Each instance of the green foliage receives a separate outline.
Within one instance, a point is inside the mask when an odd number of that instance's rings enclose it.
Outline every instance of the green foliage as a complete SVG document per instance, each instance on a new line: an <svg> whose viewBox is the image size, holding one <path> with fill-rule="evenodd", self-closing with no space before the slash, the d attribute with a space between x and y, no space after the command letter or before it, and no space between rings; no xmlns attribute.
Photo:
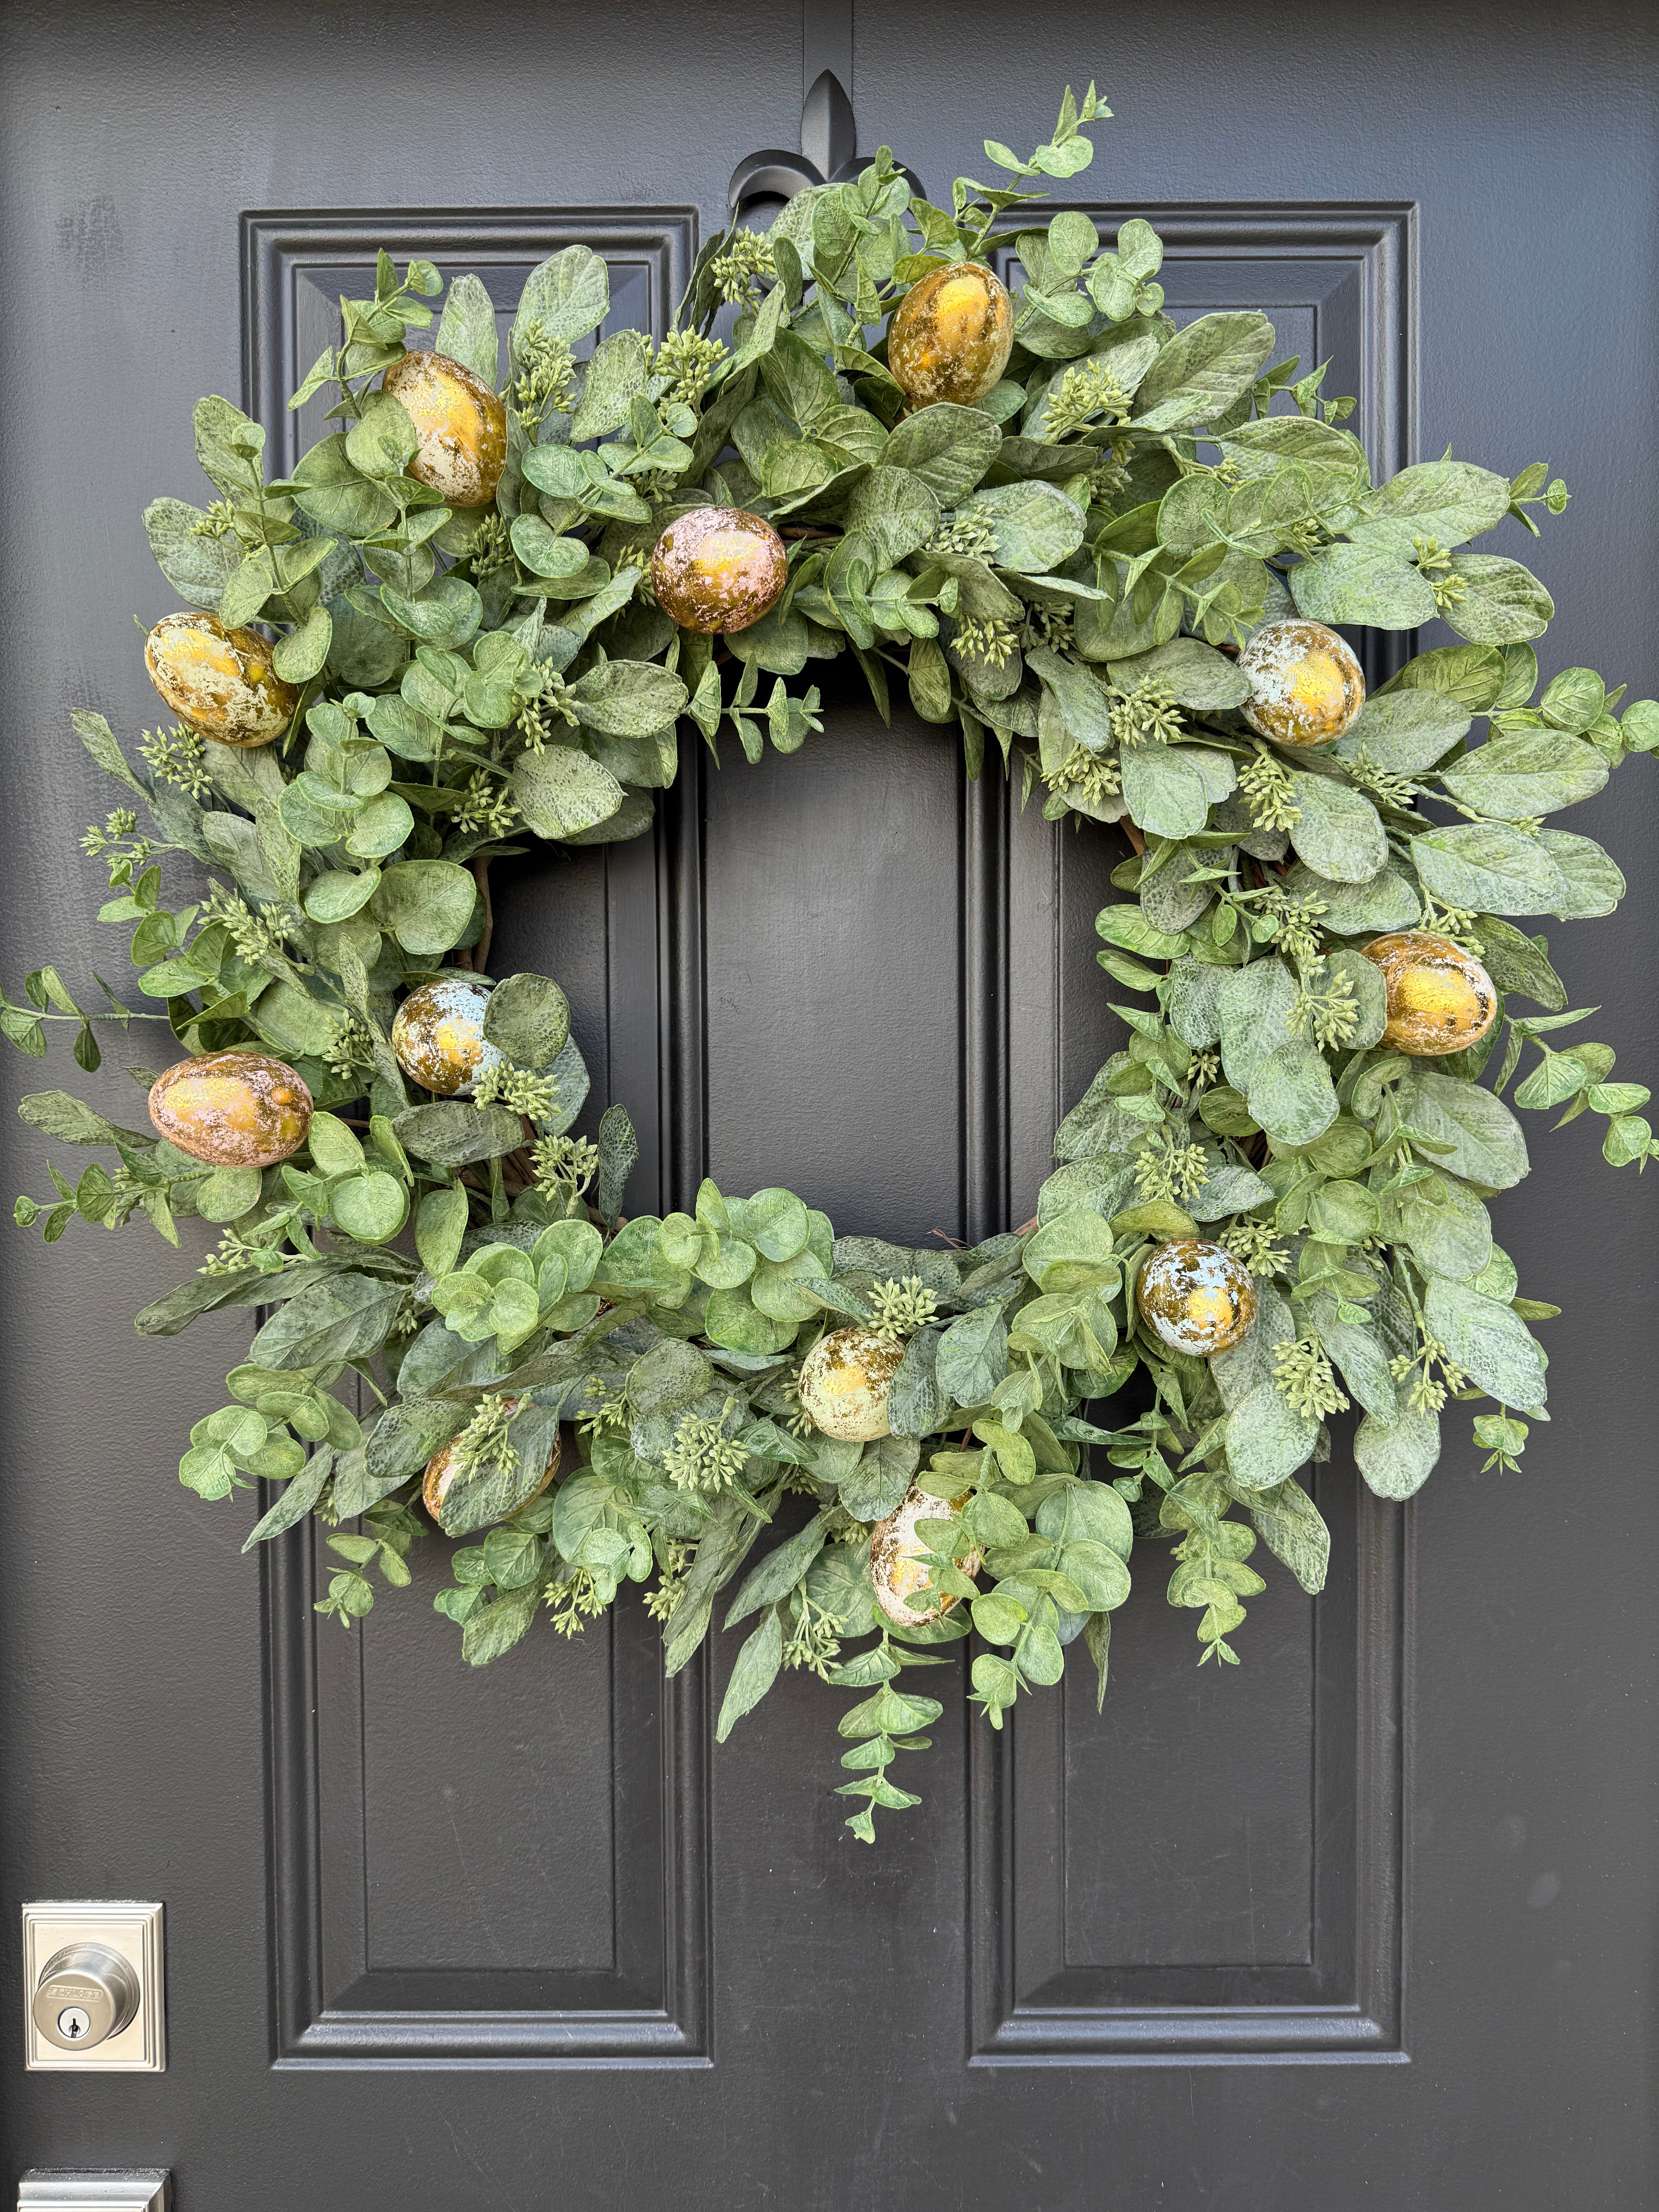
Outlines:
<svg viewBox="0 0 1659 2212"><path fill-rule="evenodd" d="M914 199L890 156L787 204L771 231L711 239L666 337L617 331L575 359L610 311L605 262L567 246L528 276L502 358L489 290L469 274L449 284L434 342L504 395L509 460L492 508L454 513L414 476L415 425L375 382L436 314L440 272L386 257L292 403L330 393L330 432L280 481L265 475L265 429L214 397L194 413L208 504L160 496L143 516L160 570L185 604L264 628L297 704L283 744L238 752L181 727L144 733L133 765L101 715L72 720L121 801L81 846L108 878L100 920L125 933L142 1007L40 966L0 1006L0 1032L33 1059L63 1024L88 1072L107 1024L165 1024L167 1058L246 1047L290 1060L317 1101L307 1142L276 1167L214 1166L52 1091L21 1108L44 1138L104 1153L15 1211L53 1243L75 1222L221 1237L197 1273L137 1316L157 1336L232 1304L268 1310L222 1407L193 1424L179 1478L205 1500L280 1484L249 1545L317 1518L332 1557L321 1610L348 1624L409 1580L421 1485L437 1455L453 1581L434 1600L479 1666L526 1639L542 1610L569 1637L638 1583L677 1672L714 1627L744 1627L716 1723L720 1740L793 1668L860 1695L841 1722L855 1835L915 1798L889 1777L941 1708L895 1683L973 1627L972 1694L994 1725L1082 1642L1105 1693L1111 1613L1127 1598L1134 1540L1171 1545L1169 1601L1196 1613L1200 1660L1234 1664L1258 1547L1317 1591L1330 1540L1299 1475L1352 1401L1358 1473L1384 1498L1409 1498L1436 1465L1446 1397L1493 1400L1474 1420L1486 1471L1513 1472L1545 1399L1545 1362L1486 1206L1529 1170L1517 1109L1598 1116L1609 1163L1645 1164L1650 1092L1589 1042L1534 921L1610 914L1625 881L1598 844L1547 823L1659 742L1659 708L1576 666L1539 678L1551 593L1515 558L1468 548L1512 520L1534 535L1567 496L1541 463L1509 477L1447 455L1376 484L1320 368L1278 362L1266 316L1229 309L1176 329L1163 313L1162 241L1138 218L1109 240L1076 209L1020 221L1090 162L1093 87L1029 158L986 140L1003 185L957 179L946 209ZM1060 1125L1033 1222L964 1253L845 1237L793 1192L698 1190L690 1213L626 1216L638 1139L620 1103L576 1135L589 1082L558 982L529 973L493 982L481 1021L489 1061L466 1097L426 1093L392 1049L397 1006L422 983L489 973L489 866L522 833L577 845L639 836L678 771L680 726L792 754L823 727L807 663L851 653L885 716L895 673L924 721L960 731L968 775L1000 764L1050 821L1127 822L1134 848L1097 926L1125 1037ZM1284 750L1252 731L1237 646L1285 613L1400 629L1443 617L1462 642L1417 654L1330 746ZM879 333L915 282L997 239L1013 246L1015 350L980 404L906 410ZM785 533L788 582L765 618L720 641L676 629L649 591L650 550L666 521L703 503L749 505ZM1468 947L1492 978L1501 1023L1470 1052L1410 1061L1384 1048L1385 987L1361 948L1376 933L1421 927ZM1249 1269L1259 1309L1244 1341L1206 1361L1170 1352L1139 1316L1133 1285L1153 1242L1214 1238ZM802 1411L800 1368L824 1333L854 1323L899 1358L880 1438L831 1439ZM920 1625L886 1622L871 1577L872 1526L919 1495ZM163 872L182 853L213 878L205 903L166 904ZM1140 1370L1151 1403L1116 1430L1085 1416Z"/></svg>

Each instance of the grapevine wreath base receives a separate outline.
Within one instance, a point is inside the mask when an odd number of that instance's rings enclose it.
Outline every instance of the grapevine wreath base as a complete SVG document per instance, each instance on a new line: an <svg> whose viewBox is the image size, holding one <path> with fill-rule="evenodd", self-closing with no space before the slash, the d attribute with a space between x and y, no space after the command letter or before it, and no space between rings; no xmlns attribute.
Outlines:
<svg viewBox="0 0 1659 2212"><path fill-rule="evenodd" d="M572 246L530 276L502 362L485 286L457 277L426 350L439 272L387 258L292 404L329 394L331 431L281 481L264 476L264 430L218 397L194 413L209 506L158 498L144 524L179 601L149 633L146 665L173 719L126 757L100 714L75 715L81 738L127 795L84 843L111 883L100 919L129 931L143 1009L84 1010L46 967L0 1021L26 1054L64 1023L88 1070L104 1024L161 1023L185 1058L143 1069L154 1135L51 1091L21 1109L50 1138L112 1150L20 1221L214 1224L218 1249L137 1322L155 1337L231 1304L268 1313L179 1465L205 1500L260 1480L276 1492L249 1546L316 1516L337 1565L319 1610L349 1623L411 1578L406 1555L430 1524L456 1542L438 1604L477 1666L550 1623L572 1636L637 1583L677 1671L720 1620L744 1631L717 1724L722 1739L787 1667L854 1694L839 1721L855 1834L913 1798L889 1774L941 1709L898 1681L974 1630L973 1693L994 1724L1081 1639L1101 1681L1136 1539L1172 1547L1169 1601L1195 1613L1201 1659L1231 1664L1260 1545L1316 1592L1329 1540L1297 1472L1329 1454L1326 1419L1357 1401L1358 1474L1382 1498L1408 1498L1435 1466L1446 1396L1493 1401L1474 1422L1487 1468L1513 1468L1545 1399L1545 1360L1487 1206L1528 1171L1525 1139L1503 1094L1534 1045L1516 1105L1599 1115L1608 1161L1643 1164L1654 1141L1607 1046L1558 1040L1582 1019L1528 919L1607 915L1625 885L1602 849L1546 819L1598 792L1626 755L1659 744L1659 711L1572 667L1537 685L1550 594L1522 563L1468 544L1567 500L1540 464L1510 478L1449 457L1376 484L1320 369L1280 362L1261 313L1164 314L1157 234L1134 220L1106 247L1079 211L1023 230L1012 211L1087 166L1093 89L1027 161L988 140L1005 187L957 180L948 210L915 198L884 149L855 181L802 191L764 235L738 228L706 246L670 335L618 331L574 359L609 307L605 263ZM807 664L850 653L885 714L891 685L1052 821L1121 824L1131 851L1097 927L1128 1036L1060 1127L1035 1222L962 1252L846 1237L793 1192L698 1190L694 1212L623 1218L635 1139L622 1105L574 1138L589 1083L555 981L490 975L489 866L523 834L579 845L644 833L688 724L709 744L793 752L821 726ZM1462 641L1420 653L1372 696L1335 623L1407 630L1440 617ZM1088 1418L1141 1370L1137 1413L1115 1429ZM1024 283L1012 298L988 264L994 237L1012 238ZM791 1492L811 1516L775 1540Z"/></svg>

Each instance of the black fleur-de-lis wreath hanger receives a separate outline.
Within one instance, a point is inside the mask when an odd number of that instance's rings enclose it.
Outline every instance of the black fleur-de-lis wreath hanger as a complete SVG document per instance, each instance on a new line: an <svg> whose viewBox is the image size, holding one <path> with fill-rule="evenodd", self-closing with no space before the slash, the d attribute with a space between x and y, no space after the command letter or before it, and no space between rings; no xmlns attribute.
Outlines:
<svg viewBox="0 0 1659 2212"><path fill-rule="evenodd" d="M768 147L745 156L734 168L728 189L728 204L735 217L766 198L786 198L811 187L852 179L867 165L872 156L858 153L856 124L852 104L835 70L826 68L817 77L803 101L799 152ZM913 172L901 166L915 194L926 198L924 187Z"/></svg>

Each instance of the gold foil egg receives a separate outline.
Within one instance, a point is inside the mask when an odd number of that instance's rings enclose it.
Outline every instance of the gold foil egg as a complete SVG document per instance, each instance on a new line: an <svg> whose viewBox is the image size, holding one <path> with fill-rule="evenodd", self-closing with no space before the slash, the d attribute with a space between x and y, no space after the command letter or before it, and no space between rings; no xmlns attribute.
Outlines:
<svg viewBox="0 0 1659 2212"><path fill-rule="evenodd" d="M386 371L380 388L406 409L421 442L406 473L436 491L451 508L475 508L492 502L507 458L507 416L501 398L471 369L447 356L423 349L409 353Z"/></svg>
<svg viewBox="0 0 1659 2212"><path fill-rule="evenodd" d="M1382 972L1387 993L1387 1022L1381 1042L1382 1048L1412 1056L1437 1056L1458 1052L1481 1041L1498 1016L1498 994L1491 978L1478 959L1449 939L1425 932L1408 931L1382 936L1360 949Z"/></svg>
<svg viewBox="0 0 1659 2212"><path fill-rule="evenodd" d="M204 737L230 746L249 748L265 745L283 734L293 715L298 694L273 672L271 643L250 628L228 629L216 616L200 611L176 613L163 618L149 632L145 649L146 667L155 690L179 720Z"/></svg>
<svg viewBox="0 0 1659 2212"><path fill-rule="evenodd" d="M1182 1238L1158 1246L1142 1264L1136 1286L1137 1304L1142 1320L1168 1348L1195 1357L1206 1357L1232 1349L1246 1337L1256 1317L1257 1295L1246 1264L1221 1245L1198 1238Z"/></svg>
<svg viewBox="0 0 1659 2212"><path fill-rule="evenodd" d="M1000 380L1009 359L1013 340L1013 313L1008 291L989 269L975 262L959 262L928 273L908 291L893 317L888 337L888 367L914 409L945 402L969 407L988 395Z"/></svg>
<svg viewBox="0 0 1659 2212"><path fill-rule="evenodd" d="M1341 737L1358 715L1365 700L1364 676L1356 656L1338 633L1316 622L1288 618L1267 623L1252 635L1239 653L1237 665L1253 683L1254 696L1240 709L1246 722L1259 734L1287 746L1316 746Z"/></svg>
<svg viewBox="0 0 1659 2212"><path fill-rule="evenodd" d="M305 1141L313 1114L312 1093L295 1070L279 1060L255 1051L231 1050L188 1058L164 1072L152 1086L148 1101L151 1121L162 1137L191 1157L218 1167L265 1167L289 1158Z"/></svg>

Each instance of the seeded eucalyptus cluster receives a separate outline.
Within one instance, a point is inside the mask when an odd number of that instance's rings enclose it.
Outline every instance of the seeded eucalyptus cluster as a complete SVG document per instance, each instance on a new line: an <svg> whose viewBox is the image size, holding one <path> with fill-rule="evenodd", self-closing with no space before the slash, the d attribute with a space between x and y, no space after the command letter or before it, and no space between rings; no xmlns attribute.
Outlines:
<svg viewBox="0 0 1659 2212"><path fill-rule="evenodd" d="M1316 1592L1329 1538L1298 1473L1330 1455L1327 1420L1357 1403L1358 1472L1385 1498L1409 1498L1435 1465L1446 1397L1491 1401L1474 1424L1489 1468L1513 1469L1545 1400L1544 1358L1486 1208L1529 1164L1505 1091L1533 1047L1516 1105L1601 1116L1607 1159L1640 1166L1653 1150L1643 1085L1618 1080L1527 920L1609 914L1625 885L1598 844L1547 823L1659 739L1659 709L1572 667L1539 683L1550 594L1520 561L1465 548L1566 503L1542 465L1510 478L1448 456L1376 484L1320 368L1279 362L1261 314L1165 315L1152 227L1018 214L1088 165L1093 88L1028 161L986 141L1000 185L957 179L948 210L915 198L890 155L704 247L669 334L610 331L605 263L573 246L532 272L503 357L484 284L387 258L292 403L326 398L332 429L283 478L265 475L265 430L216 397L194 417L209 504L158 498L144 523L179 611L150 632L148 665L174 717L126 752L96 712L74 723L122 799L84 847L109 876L100 920L130 932L138 1005L83 1006L50 966L0 1006L6 1036L35 1057L60 1024L90 1071L109 1024L165 1027L148 1129L118 1126L61 1091L24 1102L33 1127L109 1156L15 1210L54 1242L70 1223L211 1223L218 1245L137 1324L155 1337L237 1304L266 1315L179 1465L204 1499L269 1486L248 1547L315 1517L335 1565L319 1610L350 1622L399 1585L423 1528L457 1540L437 1602L477 1665L519 1644L542 1611L573 1635L637 1583L676 1672L722 1623L747 1626L720 1713L720 1738L792 1668L858 1696L841 1720L855 1833L913 1798L889 1774L941 1709L896 1683L974 1629L973 1693L994 1724L1081 1639L1103 1686L1134 1540L1172 1547L1169 1601L1194 1612L1201 1659L1232 1663L1259 1544ZM1097 927L1127 1037L1060 1126L1034 1220L963 1252L846 1237L793 1193L699 1190L690 1213L625 1218L635 1137L620 1103L576 1136L589 1079L552 978L492 975L489 867L524 835L583 844L641 835L688 734L792 753L823 725L809 663L852 656L884 716L898 696L1056 822L1120 824L1128 851ZM1370 696L1336 624L1407 631L1440 617L1461 641L1419 653Z"/></svg>

